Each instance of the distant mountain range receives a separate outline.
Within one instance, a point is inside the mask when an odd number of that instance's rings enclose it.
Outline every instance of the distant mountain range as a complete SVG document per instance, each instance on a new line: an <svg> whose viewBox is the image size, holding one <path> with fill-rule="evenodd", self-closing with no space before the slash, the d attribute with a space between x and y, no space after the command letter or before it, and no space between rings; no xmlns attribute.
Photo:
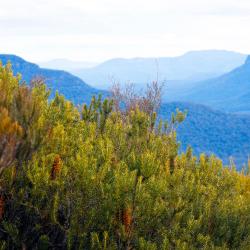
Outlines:
<svg viewBox="0 0 250 250"><path fill-rule="evenodd" d="M250 115L241 115L229 114L214 110L205 106L185 102L172 102L162 104L159 114L162 118L166 119L170 117L170 114L178 108L181 110L188 110L188 115L184 123L179 126L177 135L182 144L182 150L185 150L188 144L192 146L196 155L202 152L209 154L213 152L226 163L231 155L233 157L240 168L242 164L247 162L247 158L250 153ZM248 109L250 88L249 81L250 61L249 57L244 65L218 78L203 82L172 81L172 84L183 86L181 90L185 89L182 100L190 100L208 104L227 110L233 109L235 111L236 104L242 110ZM88 85L84 81L73 75L64 71L44 69L19 57L12 55L0 55L0 59L4 65L10 60L15 74L21 73L24 80L28 82L35 77L43 77L47 85L52 91L52 97L56 90L67 98L77 104L85 102L89 102L91 97L99 93L108 94L106 91L101 91ZM189 89L192 85L192 90Z"/></svg>
<svg viewBox="0 0 250 250"><path fill-rule="evenodd" d="M43 62L38 62L38 65L43 68L53 69L69 71L70 72L76 70L78 70L84 68L88 68L96 66L98 63L93 62L81 61L74 61L66 59L56 59L52 60Z"/></svg>
<svg viewBox="0 0 250 250"><path fill-rule="evenodd" d="M78 70L73 70L72 72L79 77L93 86L104 89L109 88L113 82L119 82L123 84L128 82L132 82L138 84L145 84L157 79L160 81L168 80L173 81L184 81L192 82L216 77L229 71L243 64L246 58L246 55L234 52L218 50L209 50L207 51L197 51L189 52L181 56L175 57L147 58L119 59L114 59L110 60L91 68Z"/></svg>
<svg viewBox="0 0 250 250"><path fill-rule="evenodd" d="M196 83L195 86L191 90L181 93L178 98L180 100L184 100L199 103L205 104L218 109L230 112L250 113L250 56L248 56L244 64L228 73L216 78Z"/></svg>
<svg viewBox="0 0 250 250"><path fill-rule="evenodd" d="M45 81L49 89L51 89L52 94L52 98L57 90L67 98L77 104L85 102L89 102L92 96L97 94L101 92L105 95L107 92L96 89L88 85L84 81L77 77L67 72L60 70L54 70L41 68L37 65L33 63L28 62L23 59L19 57L14 55L10 55L0 54L0 59L4 66L10 60L14 74L20 73L22 75L22 79L28 83L34 78L38 77L42 77Z"/></svg>

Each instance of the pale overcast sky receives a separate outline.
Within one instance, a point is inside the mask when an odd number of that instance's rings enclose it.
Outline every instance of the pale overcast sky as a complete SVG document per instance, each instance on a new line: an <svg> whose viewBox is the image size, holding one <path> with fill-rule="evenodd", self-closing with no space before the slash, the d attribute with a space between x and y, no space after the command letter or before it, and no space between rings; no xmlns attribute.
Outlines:
<svg viewBox="0 0 250 250"><path fill-rule="evenodd" d="M66 58L74 60L91 61L102 61L109 58L118 57L153 57L178 55L190 50L213 49L222 49L250 53L250 0L137 0L6 0L0 0L0 53L9 53L16 54L34 62L43 61L56 58Z"/></svg>

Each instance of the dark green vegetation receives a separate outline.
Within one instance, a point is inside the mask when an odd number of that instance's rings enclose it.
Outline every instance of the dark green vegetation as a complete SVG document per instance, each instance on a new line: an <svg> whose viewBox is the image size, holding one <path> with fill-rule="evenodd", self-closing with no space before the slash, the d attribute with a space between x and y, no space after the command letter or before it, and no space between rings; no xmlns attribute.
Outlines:
<svg viewBox="0 0 250 250"><path fill-rule="evenodd" d="M217 78L198 83L196 85L193 89L188 91L179 97L181 100L185 100L208 105L217 109L229 112L250 113L250 55L246 60L245 64L239 67L228 73Z"/></svg>
<svg viewBox="0 0 250 250"><path fill-rule="evenodd" d="M231 156L239 170L242 166L247 163L250 152L250 115L243 115L229 114L214 110L205 106L196 104L180 102L173 102L171 103L162 104L159 114L163 119L169 118L169 114L175 111L177 108L183 111L187 109L187 117L183 123L177 128L177 138L181 143L181 149L186 150L189 144L192 146L194 154L199 155L200 153L215 154L226 164L229 164L229 159Z"/></svg>
<svg viewBox="0 0 250 250"><path fill-rule="evenodd" d="M11 62L13 70L15 75L19 73L22 75L22 79L28 82L35 78L40 78L45 81L47 86L51 89L51 97L54 97L55 93L57 90L62 94L68 99L73 101L75 104L79 104L85 102L89 103L93 95L100 93L100 91L88 85L83 81L79 78L71 74L64 71L58 70L53 70L40 68L38 65L28 62L19 57L12 55L0 55L0 59L5 66L9 60ZM101 92L105 95L107 93L104 91Z"/></svg>
<svg viewBox="0 0 250 250"><path fill-rule="evenodd" d="M225 168L219 159L202 155L194 157L190 148L183 154L178 154L175 129L184 118L182 112L177 112L170 123L161 122L156 125L156 114L153 109L141 109L136 105L131 105L129 109L120 111L116 102L94 98L89 106L84 105L80 111L58 94L49 103L48 98L49 94L43 84L34 81L28 86L19 84L20 79L14 77L9 66L0 67L0 207L0 249L170 249L248 249L250 242L250 177L248 169L240 173L233 169ZM148 98L146 107L155 107Z"/></svg>

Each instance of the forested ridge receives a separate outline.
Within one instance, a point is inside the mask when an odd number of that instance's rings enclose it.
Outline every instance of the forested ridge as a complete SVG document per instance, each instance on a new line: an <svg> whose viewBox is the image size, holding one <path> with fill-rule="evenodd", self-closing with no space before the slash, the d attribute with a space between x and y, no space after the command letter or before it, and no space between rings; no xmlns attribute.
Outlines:
<svg viewBox="0 0 250 250"><path fill-rule="evenodd" d="M169 119L172 113L178 108L181 110L187 110L186 120L177 127L177 140L181 142L180 152L181 152L191 145L193 150L193 155L198 155L202 153L210 154L214 154L222 160L224 164L228 164L233 160L238 170L240 170L244 164L247 164L250 150L250 115L226 113L208 107L200 104L187 103L183 102L173 102L169 103L162 103L159 111L158 112L158 117Z"/></svg>
<svg viewBox="0 0 250 250"><path fill-rule="evenodd" d="M177 140L181 140L180 152L185 151L188 145L191 145L194 155L198 155L201 153L209 154L214 153L222 160L224 164L228 164L230 158L233 158L237 166L237 169L241 169L243 165L247 163L248 157L250 150L250 132L249 128L250 124L250 115L240 115L222 112L209 107L203 106L197 104L184 102L185 98L181 97L182 102L174 102L176 95L173 91L173 87L177 85L182 95L187 92L190 87L188 83L177 83L180 81L166 81L162 94L162 101L160 109L157 113L163 120L167 120L171 117L171 113L175 112L176 108L183 110L188 110L187 118L177 129ZM5 66L11 60L12 70L15 77L19 72L22 76L22 80L25 80L29 84L32 79L39 78L43 80L50 92L50 100L55 97L56 90L57 92L76 105L84 103L90 104L92 96L100 94L104 97L108 96L110 92L93 88L78 78L66 72L58 70L49 70L41 68L37 65L14 55L6 55L0 54L0 59ZM146 88L146 83L140 84L134 83L134 90L138 93L143 92ZM233 64L243 59L235 57L226 59L225 63ZM103 81L112 82L111 79L106 79L104 75L96 82L102 83ZM241 79L248 75L248 71L243 70ZM129 72L127 72L126 79L134 80ZM210 59L215 61L217 57L214 54ZM152 69L145 67L146 72L152 72ZM120 83L122 88L126 88L126 84ZM116 65L117 60L111 64L117 67L119 63ZM223 100L224 93L223 91L221 98ZM191 67L196 70L196 65ZM135 75L140 74L136 70ZM122 69L124 65L118 66ZM240 86L243 81L239 81ZM180 72L178 75L183 76ZM106 72L108 75L108 68Z"/></svg>
<svg viewBox="0 0 250 250"><path fill-rule="evenodd" d="M96 95L101 92L103 95L107 95L107 91L101 91L97 89L90 86L79 78L65 71L60 70L56 70L41 68L36 64L29 62L18 56L5 54L0 54L0 60L4 66L11 60L13 74L16 75L21 72L22 76L22 80L24 80L28 83L35 78L42 78L47 87L50 89L50 96L54 98L56 91L57 91L64 95L68 100L70 100L76 104L82 103L84 101L87 103L89 103L93 95Z"/></svg>
<svg viewBox="0 0 250 250"><path fill-rule="evenodd" d="M13 76L10 64L0 67L0 249L160 249L249 249L250 241L250 176L247 168L238 173L234 166L224 167L220 159L202 154L198 157L193 156L191 147L184 153L178 154L179 145L176 139L176 127L185 119L185 114L177 110L169 122L157 121L154 99L149 91L147 98L128 103L120 110L118 100L123 98L116 94L116 98L103 100L99 97L93 97L90 105L76 106L57 93L53 100L48 99L49 93L42 81L37 79L27 85L23 83L20 76Z"/></svg>

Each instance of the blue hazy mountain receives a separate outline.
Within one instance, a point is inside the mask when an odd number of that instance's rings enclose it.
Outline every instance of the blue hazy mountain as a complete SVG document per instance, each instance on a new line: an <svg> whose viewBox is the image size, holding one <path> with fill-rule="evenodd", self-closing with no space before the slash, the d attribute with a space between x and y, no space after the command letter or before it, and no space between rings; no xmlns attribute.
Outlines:
<svg viewBox="0 0 250 250"><path fill-rule="evenodd" d="M185 150L188 144L192 146L196 155L204 151L209 154L214 153L226 163L231 155L234 158L239 167L244 163L245 163L250 152L250 116L244 115L236 115L224 113L219 111L215 111L205 106L181 102L172 102L168 103L162 104L159 114L163 119L168 119L172 113L178 108L181 110L188 110L188 114L186 120L179 127L177 132L178 138L182 143L182 150ZM43 69L32 63L26 61L19 57L10 55L0 55L0 60L5 64L10 60L13 66L14 73L21 73L25 81L29 82L32 78L40 76L44 77L48 86L54 94L56 89L68 99L76 103L88 102L92 96L100 93L100 91L87 85L85 82L74 76L64 71Z"/></svg>
<svg viewBox="0 0 250 250"><path fill-rule="evenodd" d="M214 107L214 108L230 112L240 112L242 113L246 112L250 112L250 56L248 56L244 64L228 73L216 78L196 83L194 88L186 92L184 90L183 94L179 96L179 100L185 100L193 102L205 104Z"/></svg>
<svg viewBox="0 0 250 250"><path fill-rule="evenodd" d="M14 74L20 73L22 75L22 79L28 83L34 78L38 77L42 77L45 81L49 89L51 89L52 95L53 96L57 90L67 98L77 104L85 102L89 102L92 96L102 92L106 94L105 92L94 88L85 83L84 81L77 77L67 72L59 70L53 70L40 68L39 66L33 63L28 62L21 58L17 56L13 55L8 55L0 54L0 61L5 65L10 60Z"/></svg>
<svg viewBox="0 0 250 250"><path fill-rule="evenodd" d="M177 137L181 144L181 149L185 150L189 144L191 145L196 155L204 152L211 155L213 153L222 159L226 165L229 161L229 157L232 157L236 163L239 170L245 162L246 164L250 153L250 116L246 115L229 114L214 110L208 107L201 105L197 105L189 103L179 102L163 103L159 113L162 118L169 118L171 113L175 111L178 107L181 111L187 110L188 111L186 119L177 129Z"/></svg>
<svg viewBox="0 0 250 250"><path fill-rule="evenodd" d="M96 66L99 63L84 61L74 61L62 58L60 59L56 59L48 61L40 62L38 64L40 67L49 69L53 69L64 70L69 72L80 69L84 68L88 68Z"/></svg>
<svg viewBox="0 0 250 250"><path fill-rule="evenodd" d="M244 63L246 55L234 52L219 50L209 50L205 51L195 51L189 52L181 56L175 57L150 58L114 59L107 61L92 68L79 70L72 72L93 86L104 89L110 87L113 81L120 82L121 84L129 82L144 84L150 82L158 77L159 81L167 80L182 81L184 80L192 82L212 78L228 72Z"/></svg>

